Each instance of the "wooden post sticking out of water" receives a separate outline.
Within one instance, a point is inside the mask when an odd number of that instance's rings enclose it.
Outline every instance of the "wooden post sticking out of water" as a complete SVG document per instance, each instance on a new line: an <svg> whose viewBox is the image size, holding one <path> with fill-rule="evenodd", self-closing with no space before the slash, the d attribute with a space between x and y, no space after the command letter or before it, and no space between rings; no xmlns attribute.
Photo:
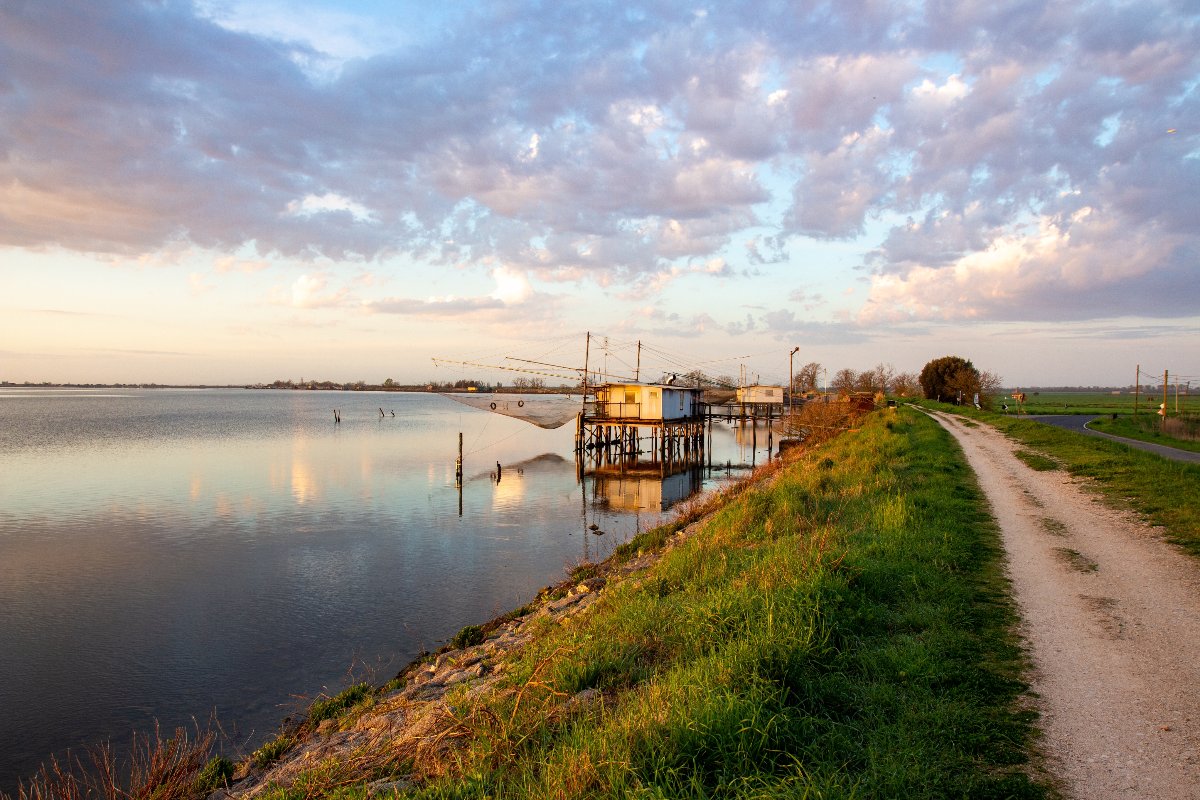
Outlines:
<svg viewBox="0 0 1200 800"><path fill-rule="evenodd" d="M458 456L456 462L456 471L455 475L456 479L456 485L461 487L462 483L463 469L463 436L462 432L459 432L458 437Z"/></svg>
<svg viewBox="0 0 1200 800"><path fill-rule="evenodd" d="M456 461L456 473L455 471L456 487L458 490L458 510L460 518L463 514L463 434L459 431L458 438L458 457Z"/></svg>

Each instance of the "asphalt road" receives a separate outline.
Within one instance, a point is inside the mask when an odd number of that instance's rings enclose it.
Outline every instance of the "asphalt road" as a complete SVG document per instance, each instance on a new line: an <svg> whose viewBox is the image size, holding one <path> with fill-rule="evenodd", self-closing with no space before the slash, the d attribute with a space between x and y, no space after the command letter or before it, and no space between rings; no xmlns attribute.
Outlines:
<svg viewBox="0 0 1200 800"><path fill-rule="evenodd" d="M1200 452L1187 451L1165 446L1112 435L1093 430L1086 426L1100 416L1076 415L1034 415L1026 418L1031 420L1075 431L1089 435L1109 439L1139 449L1154 453L1168 459L1185 462L1200 463Z"/></svg>

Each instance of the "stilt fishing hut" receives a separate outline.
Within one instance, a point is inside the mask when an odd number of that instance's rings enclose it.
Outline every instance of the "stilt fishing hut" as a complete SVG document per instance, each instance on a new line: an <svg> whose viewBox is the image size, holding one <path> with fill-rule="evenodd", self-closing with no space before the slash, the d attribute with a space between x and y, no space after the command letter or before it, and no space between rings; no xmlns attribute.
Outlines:
<svg viewBox="0 0 1200 800"><path fill-rule="evenodd" d="M784 386L752 384L747 386L739 387L736 392L736 401L741 407L741 415L744 419L747 415L757 418L764 416L769 420L775 417L781 416L784 405Z"/></svg>
<svg viewBox="0 0 1200 800"><path fill-rule="evenodd" d="M580 415L576 442L577 450L628 456L642 452L643 430L648 431L649 452L665 461L697 454L704 446L704 413L700 389L664 383L651 384L635 383L605 383L595 388L595 401Z"/></svg>

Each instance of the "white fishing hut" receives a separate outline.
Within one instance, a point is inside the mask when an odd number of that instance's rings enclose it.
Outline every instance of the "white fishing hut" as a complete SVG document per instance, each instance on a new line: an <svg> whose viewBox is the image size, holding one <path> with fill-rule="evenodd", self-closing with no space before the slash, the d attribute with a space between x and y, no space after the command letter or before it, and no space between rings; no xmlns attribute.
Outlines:
<svg viewBox="0 0 1200 800"><path fill-rule="evenodd" d="M701 416L701 389L667 384L610 383L596 388L596 418L621 421L654 423L691 420Z"/></svg>
<svg viewBox="0 0 1200 800"><path fill-rule="evenodd" d="M739 387L736 391L736 402L740 404L753 405L771 405L782 406L784 402L784 387L780 386L762 385L755 384L743 387Z"/></svg>
<svg viewBox="0 0 1200 800"><path fill-rule="evenodd" d="M693 455L704 448L704 406L701 399L701 389L665 383L652 384L634 383L605 383L594 388L595 400L590 409L580 416L576 442L577 450L624 456L645 452L653 453L664 460ZM641 429L649 429L648 451L640 433Z"/></svg>

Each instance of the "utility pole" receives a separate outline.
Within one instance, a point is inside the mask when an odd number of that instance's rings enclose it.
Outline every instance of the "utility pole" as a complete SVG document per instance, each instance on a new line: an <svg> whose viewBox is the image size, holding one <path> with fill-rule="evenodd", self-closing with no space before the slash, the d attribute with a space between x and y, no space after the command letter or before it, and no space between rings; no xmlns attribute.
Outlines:
<svg viewBox="0 0 1200 800"><path fill-rule="evenodd" d="M1135 380L1135 398L1134 415L1138 414L1138 405L1140 386L1140 364L1136 367Z"/></svg>
<svg viewBox="0 0 1200 800"><path fill-rule="evenodd" d="M1165 426L1165 419L1167 415L1168 383L1168 378L1169 374L1168 370L1164 370L1163 381L1163 399L1161 407L1161 411L1164 421L1164 428Z"/></svg>
<svg viewBox="0 0 1200 800"><path fill-rule="evenodd" d="M635 370L635 382L640 382L640 363L641 343L638 339L637 346L637 358Z"/></svg>
<svg viewBox="0 0 1200 800"><path fill-rule="evenodd" d="M789 373L788 396L788 409L789 417L793 412L793 399L794 385L793 368L794 356L799 349L797 345L789 354Z"/></svg>
<svg viewBox="0 0 1200 800"><path fill-rule="evenodd" d="M590 351L590 331L586 333L585 346L585 360L583 384L583 410L586 412L588 387L588 375Z"/></svg>

